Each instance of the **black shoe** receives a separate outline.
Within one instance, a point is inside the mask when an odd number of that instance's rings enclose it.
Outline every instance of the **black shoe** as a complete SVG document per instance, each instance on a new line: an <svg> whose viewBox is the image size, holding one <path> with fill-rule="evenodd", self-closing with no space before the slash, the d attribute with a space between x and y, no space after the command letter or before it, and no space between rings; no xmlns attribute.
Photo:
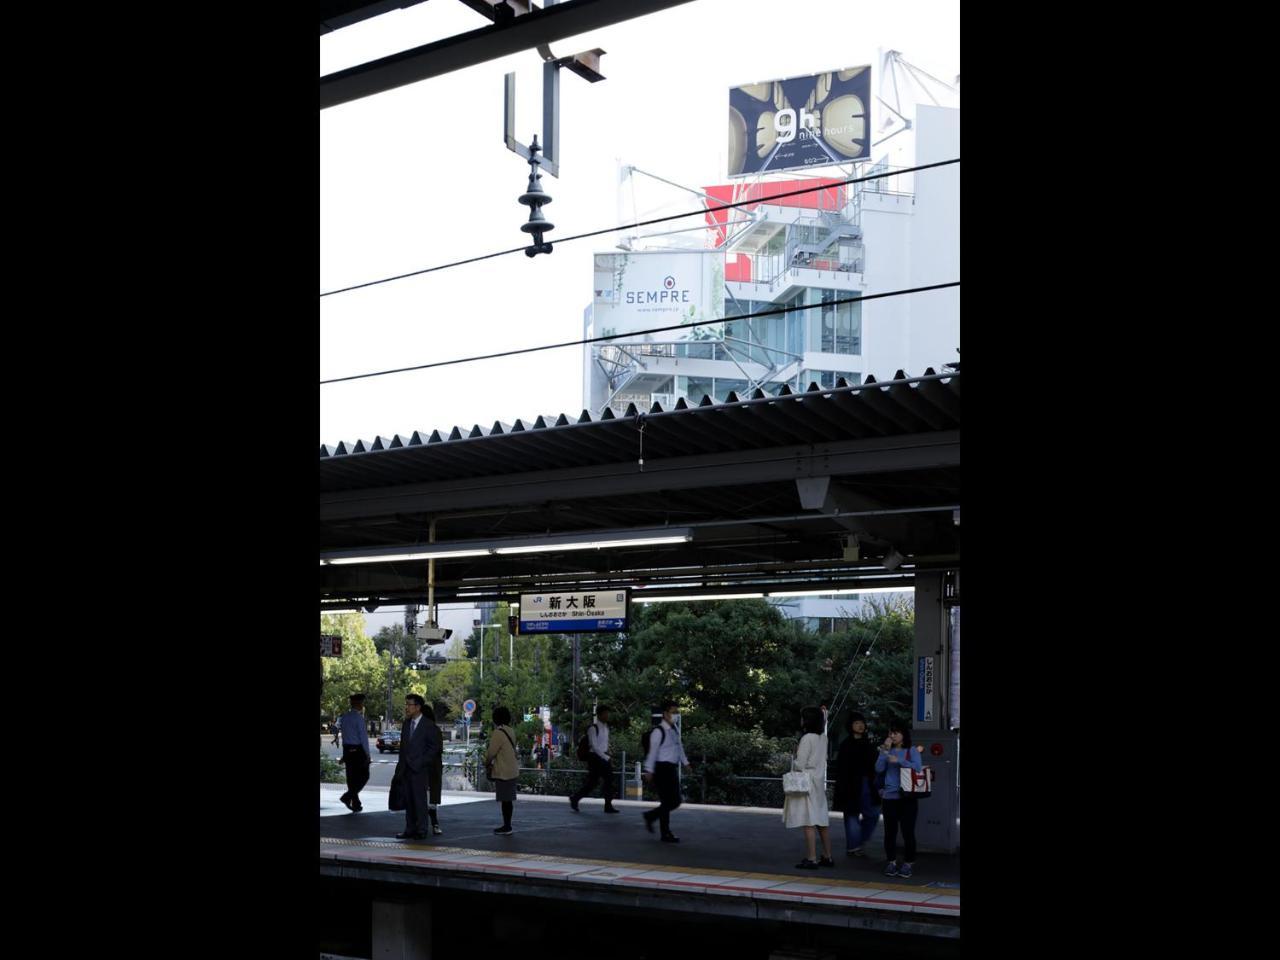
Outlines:
<svg viewBox="0 0 1280 960"><path fill-rule="evenodd" d="M408 832L404 832L395 834L395 838L401 840L412 840L421 839L421 835L416 833Z"/></svg>
<svg viewBox="0 0 1280 960"><path fill-rule="evenodd" d="M441 827L437 824L433 824L432 831L433 835L442 835L443 831Z"/></svg>
<svg viewBox="0 0 1280 960"><path fill-rule="evenodd" d="M651 833L654 832L653 818L647 812L642 815L645 822L646 829Z"/></svg>
<svg viewBox="0 0 1280 960"><path fill-rule="evenodd" d="M611 806L605 806L604 812L608 814L617 814L623 812L615 807Z"/></svg>
<svg viewBox="0 0 1280 960"><path fill-rule="evenodd" d="M493 832L497 835L509 835L513 833L512 827L508 825L505 825L498 828L495 828Z"/></svg>
<svg viewBox="0 0 1280 960"><path fill-rule="evenodd" d="M352 801L348 795L344 794L339 798L341 803L342 803L350 809L353 809L352 805Z"/></svg>
<svg viewBox="0 0 1280 960"><path fill-rule="evenodd" d="M569 800L570 805L574 812L580 812L578 804L580 800L570 795Z"/></svg>
<svg viewBox="0 0 1280 960"><path fill-rule="evenodd" d="M797 869L816 870L818 869L818 862L806 858L799 863L795 865Z"/></svg>
<svg viewBox="0 0 1280 960"><path fill-rule="evenodd" d="M362 804L356 803L351 805L352 812L362 812L363 808Z"/></svg>
<svg viewBox="0 0 1280 960"><path fill-rule="evenodd" d="M664 834L661 838L662 842L676 843L680 843L680 838L672 833Z"/></svg>
<svg viewBox="0 0 1280 960"><path fill-rule="evenodd" d="M834 861L829 857L823 856L818 862L818 866L823 867L834 867Z"/></svg>

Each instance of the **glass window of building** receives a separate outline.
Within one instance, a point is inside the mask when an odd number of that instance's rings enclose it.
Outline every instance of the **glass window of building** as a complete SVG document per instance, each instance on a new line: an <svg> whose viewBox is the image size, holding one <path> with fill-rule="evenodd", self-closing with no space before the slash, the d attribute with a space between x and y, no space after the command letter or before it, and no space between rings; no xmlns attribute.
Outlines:
<svg viewBox="0 0 1280 960"><path fill-rule="evenodd" d="M713 378L705 377L695 377L691 376L687 378L686 396L687 402L693 405L699 404L704 396L714 396L714 385Z"/></svg>
<svg viewBox="0 0 1280 960"><path fill-rule="evenodd" d="M748 398L746 394L748 383L745 379L722 378L718 377L714 379L714 399L718 402L725 402L729 392L735 392L740 400Z"/></svg>
<svg viewBox="0 0 1280 960"><path fill-rule="evenodd" d="M861 301L850 303L835 303L851 295L840 290L820 290L820 348L822 352L849 354L860 354L861 314Z"/></svg>

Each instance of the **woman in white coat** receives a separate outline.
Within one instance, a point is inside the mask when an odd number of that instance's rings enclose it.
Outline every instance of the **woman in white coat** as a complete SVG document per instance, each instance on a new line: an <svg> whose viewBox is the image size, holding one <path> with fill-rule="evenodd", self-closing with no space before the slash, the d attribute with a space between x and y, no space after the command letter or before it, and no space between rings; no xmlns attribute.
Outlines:
<svg viewBox="0 0 1280 960"><path fill-rule="evenodd" d="M802 795L787 795L784 800L783 821L786 828L803 827L806 843L807 857L795 866L801 869L814 869L834 866L829 837L829 817L826 790L827 746L826 723L827 708L805 707L801 714L803 734L799 744L795 761L795 768L809 775L809 793ZM821 838L824 855L820 861L816 859L815 828Z"/></svg>

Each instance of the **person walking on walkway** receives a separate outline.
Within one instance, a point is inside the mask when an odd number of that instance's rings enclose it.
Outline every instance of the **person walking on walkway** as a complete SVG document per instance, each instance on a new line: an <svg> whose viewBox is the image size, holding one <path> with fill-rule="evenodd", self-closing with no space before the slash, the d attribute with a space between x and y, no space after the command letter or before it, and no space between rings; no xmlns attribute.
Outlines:
<svg viewBox="0 0 1280 960"><path fill-rule="evenodd" d="M676 701L668 699L662 705L662 722L652 732L644 765L643 780L655 782L661 802L660 806L643 814L646 827L652 833L655 819L661 824L661 841L675 843L681 839L670 831L670 813L681 805L679 778L678 770L680 765L691 771L692 767L683 749L679 733L673 723L679 709Z"/></svg>
<svg viewBox="0 0 1280 960"><path fill-rule="evenodd" d="M919 773L923 768L920 752L912 747L910 731L906 723L895 721L889 724L889 735L880 749L875 768L877 772L885 772L884 800L885 850L888 861L884 871L885 876L911 877L916 853L915 828L919 802L915 796L902 794L900 788L901 771L905 766ZM903 834L905 860L897 859L896 836L900 825Z"/></svg>
<svg viewBox="0 0 1280 960"><path fill-rule="evenodd" d="M493 712L494 729L490 734L485 756L487 777L495 783L495 800L501 804L504 825L493 830L496 835L506 836L513 833L511 823L519 773L518 758L514 734L509 725L512 719L510 710L504 706L499 706Z"/></svg>
<svg viewBox="0 0 1280 960"><path fill-rule="evenodd" d="M847 856L865 857L864 847L872 837L880 817L880 800L875 785L876 775L875 766L878 753L868 734L864 716L858 712L852 712L849 719L849 735L841 745L836 760L835 807L843 812Z"/></svg>
<svg viewBox="0 0 1280 960"><path fill-rule="evenodd" d="M330 724L330 732L332 735L331 745L338 746L340 745L341 726L339 722L334 722Z"/></svg>
<svg viewBox="0 0 1280 960"><path fill-rule="evenodd" d="M826 790L827 746L826 722L827 708L809 707L801 711L802 733L794 763L795 769L809 775L809 792L805 794L787 794L784 800L783 823L788 828L803 827L807 857L795 866L800 869L814 869L835 866L831 854L829 831L829 814ZM821 838L824 855L820 861L816 859L815 829Z"/></svg>
<svg viewBox="0 0 1280 960"><path fill-rule="evenodd" d="M428 783L430 771L442 749L439 729L434 722L427 722L423 715L425 702L421 695L412 692L405 697L406 716L395 775L401 776L404 787L405 815L406 820L404 832L397 834L397 839L410 839L425 840L427 836L429 792Z"/></svg>
<svg viewBox="0 0 1280 960"><path fill-rule="evenodd" d="M343 739L342 755L339 761L346 768L347 790L339 800L353 812L359 812L363 809L359 797L359 792L369 781L371 757L369 741L365 725L364 710L365 694L354 694L349 697L350 710L343 714L335 728L335 742L339 736Z"/></svg>
<svg viewBox="0 0 1280 960"><path fill-rule="evenodd" d="M588 768L588 777L580 791L570 795L569 801L574 812L579 812L579 801L592 792L598 783L603 783L604 813L621 813L613 804L613 785L609 747L609 707L602 705L597 708L596 719L587 729L587 735L589 753L587 758Z"/></svg>

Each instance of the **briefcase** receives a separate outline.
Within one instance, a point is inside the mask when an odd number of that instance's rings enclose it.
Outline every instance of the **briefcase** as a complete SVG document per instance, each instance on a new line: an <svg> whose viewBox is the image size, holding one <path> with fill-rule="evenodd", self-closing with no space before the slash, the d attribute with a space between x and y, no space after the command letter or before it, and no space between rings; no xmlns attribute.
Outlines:
<svg viewBox="0 0 1280 960"><path fill-rule="evenodd" d="M388 808L392 811L402 811L406 808L405 791L405 785L400 773L396 773L393 777L390 787L388 799Z"/></svg>

